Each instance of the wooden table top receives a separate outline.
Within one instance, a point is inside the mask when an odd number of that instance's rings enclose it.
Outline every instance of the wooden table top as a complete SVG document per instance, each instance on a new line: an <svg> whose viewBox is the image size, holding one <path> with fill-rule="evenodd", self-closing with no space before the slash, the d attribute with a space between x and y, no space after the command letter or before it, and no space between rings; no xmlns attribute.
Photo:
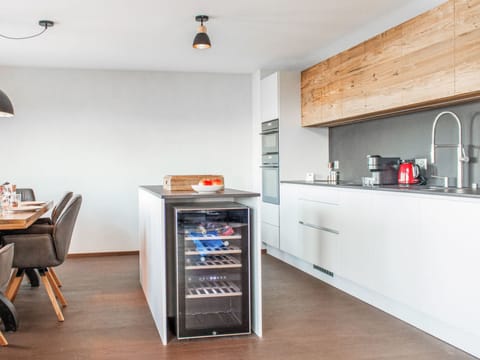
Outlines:
<svg viewBox="0 0 480 360"><path fill-rule="evenodd" d="M26 206L29 206L27 202L22 203L20 208L16 210L11 210L5 209L0 215L0 230L5 230L24 229L30 226L39 218L49 210L53 206L53 201L46 201L41 203L38 209L30 211L21 211L22 207L27 210ZM40 203L39 201L34 203Z"/></svg>

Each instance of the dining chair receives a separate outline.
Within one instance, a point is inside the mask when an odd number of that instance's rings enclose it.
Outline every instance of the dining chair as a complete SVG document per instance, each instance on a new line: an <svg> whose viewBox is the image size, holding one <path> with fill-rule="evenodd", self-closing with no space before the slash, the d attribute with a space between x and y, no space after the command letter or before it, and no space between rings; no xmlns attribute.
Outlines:
<svg viewBox="0 0 480 360"><path fill-rule="evenodd" d="M70 244L73 231L82 201L82 195L76 195L69 203L52 228L51 233L31 234L26 233L20 234L5 235L1 237L5 244L15 244L15 251L13 259L13 268L17 268L13 279L9 284L6 291L6 296L9 300L14 299L18 291L26 269L37 269L43 284L59 321L64 321L64 317L56 299L56 296L63 307L67 306L67 302L59 288L49 269L60 265L65 261Z"/></svg>
<svg viewBox="0 0 480 360"><path fill-rule="evenodd" d="M21 201L35 201L36 199L34 191L32 188L17 188L15 192L21 194ZM36 274L34 269L33 269L26 271L26 274L29 280L32 287L38 287L39 285L38 277Z"/></svg>
<svg viewBox="0 0 480 360"><path fill-rule="evenodd" d="M67 191L53 208L50 217L41 217L32 225L29 228L20 230L10 231L11 234L27 233L32 234L50 233L53 231L51 227L46 225L54 225L73 196L73 192ZM35 201L36 199L33 189L24 188L26 189L18 189L16 190L22 194L22 201ZM39 287L39 282L35 269L26 269L25 272L29 280L32 287ZM55 270L51 267L50 271L51 275L59 287L63 286ZM26 199L23 198L25 193Z"/></svg>
<svg viewBox="0 0 480 360"><path fill-rule="evenodd" d="M5 296L1 291L7 283L9 279L11 273L11 269L14 253L14 244L10 244L0 248L0 318L4 325L6 331L16 331L18 324L17 317L15 309L13 305ZM8 345L8 342L0 330L0 346L4 346Z"/></svg>
<svg viewBox="0 0 480 360"><path fill-rule="evenodd" d="M21 201L34 201L36 200L34 190L30 188L17 188L16 191L16 193L21 194Z"/></svg>
<svg viewBox="0 0 480 360"><path fill-rule="evenodd" d="M34 224L51 224L51 225L55 224L61 214L73 196L73 192L69 191L67 191L62 197L59 202L55 205L51 213L51 217L42 217L37 220Z"/></svg>

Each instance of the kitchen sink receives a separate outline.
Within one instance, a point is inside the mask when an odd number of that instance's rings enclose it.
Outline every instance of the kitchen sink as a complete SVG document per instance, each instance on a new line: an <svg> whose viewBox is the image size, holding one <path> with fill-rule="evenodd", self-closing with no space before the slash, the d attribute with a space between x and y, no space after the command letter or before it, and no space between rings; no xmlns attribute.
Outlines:
<svg viewBox="0 0 480 360"><path fill-rule="evenodd" d="M421 190L444 193L463 194L476 194L478 193L477 189L467 188L460 188L448 187L448 188L436 186L428 186L424 188Z"/></svg>

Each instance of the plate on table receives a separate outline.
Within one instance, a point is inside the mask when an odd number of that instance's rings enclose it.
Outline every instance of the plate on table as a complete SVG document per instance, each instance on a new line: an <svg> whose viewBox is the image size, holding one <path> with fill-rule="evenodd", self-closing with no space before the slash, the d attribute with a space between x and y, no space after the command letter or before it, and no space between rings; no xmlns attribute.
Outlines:
<svg viewBox="0 0 480 360"><path fill-rule="evenodd" d="M6 209L7 212L27 212L36 211L41 209L43 205L23 205L22 203L22 205L18 207L14 207Z"/></svg>
<svg viewBox="0 0 480 360"><path fill-rule="evenodd" d="M224 186L222 185L191 185L193 190L200 193L207 193L216 192L222 190L223 190Z"/></svg>
<svg viewBox="0 0 480 360"><path fill-rule="evenodd" d="M47 203L44 201L22 201L21 204L22 207L27 206L40 206L40 207L45 205Z"/></svg>

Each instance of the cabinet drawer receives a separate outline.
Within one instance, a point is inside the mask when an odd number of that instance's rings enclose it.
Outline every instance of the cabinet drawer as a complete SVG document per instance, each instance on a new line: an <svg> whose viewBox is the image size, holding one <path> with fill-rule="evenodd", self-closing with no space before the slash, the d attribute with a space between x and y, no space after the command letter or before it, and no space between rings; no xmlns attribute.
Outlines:
<svg viewBox="0 0 480 360"><path fill-rule="evenodd" d="M322 203L338 205L340 202L340 191L337 189L331 189L326 187L320 186L302 186L299 191L298 194L299 199L305 199Z"/></svg>
<svg viewBox="0 0 480 360"><path fill-rule="evenodd" d="M301 252L298 254L300 258L312 264L317 265L332 272L336 272L338 265L337 254L339 235L318 228L298 223L299 248Z"/></svg>
<svg viewBox="0 0 480 360"><path fill-rule="evenodd" d="M277 226L278 228L279 224L279 206L274 204L266 203L262 202L261 208L262 212L261 217L262 215L262 222L265 222L271 225Z"/></svg>
<svg viewBox="0 0 480 360"><path fill-rule="evenodd" d="M273 247L279 248L279 228L278 226L274 226L268 223L262 222L261 227L261 236L262 242L263 242Z"/></svg>
<svg viewBox="0 0 480 360"><path fill-rule="evenodd" d="M311 225L315 227L320 227L335 233L339 233L339 206L335 204L321 202L305 199L298 199L298 220L307 225Z"/></svg>

